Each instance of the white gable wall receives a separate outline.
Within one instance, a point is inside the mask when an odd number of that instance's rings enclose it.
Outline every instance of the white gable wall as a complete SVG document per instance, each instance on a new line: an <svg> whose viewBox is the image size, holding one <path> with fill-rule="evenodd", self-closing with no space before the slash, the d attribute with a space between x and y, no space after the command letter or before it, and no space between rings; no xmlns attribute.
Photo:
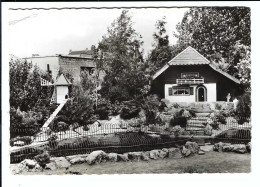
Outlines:
<svg viewBox="0 0 260 187"><path fill-rule="evenodd" d="M58 86L56 87L57 91L57 101L58 105L59 103L63 103L62 102L65 98L66 94L67 96L69 92L68 87L69 86Z"/></svg>
<svg viewBox="0 0 260 187"><path fill-rule="evenodd" d="M197 97L196 89L197 85L192 85L189 87L193 87L193 95L187 95L181 96L171 95L170 97L168 89L174 86L177 86L177 84L165 84L165 99L169 100L171 102L196 102L196 95ZM206 84L202 84L206 87L207 91L207 102L216 102L216 97L217 99L216 92L217 92L216 87L216 83L204 83Z"/></svg>
<svg viewBox="0 0 260 187"><path fill-rule="evenodd" d="M206 87L207 91L207 102L216 102L217 95L216 94L217 92L216 87L216 83L204 83L206 84L202 84Z"/></svg>
<svg viewBox="0 0 260 187"><path fill-rule="evenodd" d="M195 100L195 87L193 87L193 93L194 93L193 95L189 95L179 96L173 95L169 96L169 91L168 91L170 87L177 86L177 84L165 84L165 99L169 100L171 102L194 102Z"/></svg>

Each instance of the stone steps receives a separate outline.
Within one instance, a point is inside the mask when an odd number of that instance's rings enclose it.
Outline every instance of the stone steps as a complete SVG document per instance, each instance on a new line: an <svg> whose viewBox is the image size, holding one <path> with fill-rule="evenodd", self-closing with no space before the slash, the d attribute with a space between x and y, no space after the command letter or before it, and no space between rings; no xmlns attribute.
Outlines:
<svg viewBox="0 0 260 187"><path fill-rule="evenodd" d="M186 131L198 131L204 130L204 128L196 127L186 127ZM205 131L203 131L203 132L204 132Z"/></svg>
<svg viewBox="0 0 260 187"><path fill-rule="evenodd" d="M204 128L206 127L202 124L187 124L188 127L193 127L200 128Z"/></svg>
<svg viewBox="0 0 260 187"><path fill-rule="evenodd" d="M199 116L195 117L194 117L188 120L187 123L186 131L196 131L196 135L204 135L204 133L205 125L202 125L208 122L206 121L210 118L208 117L203 116L197 117Z"/></svg>

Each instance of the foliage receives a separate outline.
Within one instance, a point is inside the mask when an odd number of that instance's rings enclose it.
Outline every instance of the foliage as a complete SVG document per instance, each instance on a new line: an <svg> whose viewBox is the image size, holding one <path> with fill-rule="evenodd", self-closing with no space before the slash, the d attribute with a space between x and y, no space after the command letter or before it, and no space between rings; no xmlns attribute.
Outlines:
<svg viewBox="0 0 260 187"><path fill-rule="evenodd" d="M177 125L175 126L170 130L173 132L174 136L178 136L182 134L184 131L184 130L181 126Z"/></svg>
<svg viewBox="0 0 260 187"><path fill-rule="evenodd" d="M193 47L210 61L218 65L218 67L242 80L248 81L250 77L250 62L251 29L250 24L250 8L244 7L207 7L199 8L195 7L186 12L181 22L176 26L177 32L173 34L178 40L176 45L174 47L174 56L180 52L189 45ZM240 66L247 67L244 69L239 69Z"/></svg>
<svg viewBox="0 0 260 187"><path fill-rule="evenodd" d="M43 77L47 77L49 76L40 71L38 67L37 66L33 66L31 62L17 60L15 61L11 59L9 63L10 71L9 69L10 91L10 107L13 107L17 109L19 106L22 111L26 111L33 108L36 104L38 102L39 98L44 99L48 98L51 96L53 88L47 87L43 88L40 83L40 78Z"/></svg>
<svg viewBox="0 0 260 187"><path fill-rule="evenodd" d="M168 37L169 37L166 33L165 25L167 24L166 19L164 16L162 19L157 21L155 25L156 29L156 33L155 31L153 35L154 41L154 45L153 43L154 48L150 53L148 57L148 63L151 69L151 74L153 74L159 69L163 67L167 62L171 60L172 56L172 49L170 45L169 47L169 41Z"/></svg>
<svg viewBox="0 0 260 187"><path fill-rule="evenodd" d="M111 25L107 30L107 34L103 36L102 40L99 44L98 48L104 56L103 63L105 67L105 75L103 83L102 81L101 95L111 100L113 104L116 100L120 102L126 100L130 100L142 94L145 85L147 85L150 77L146 72L146 67L143 61L142 56L142 52L140 48L143 42L141 40L141 36L134 30L132 21L129 12L124 9L121 14Z"/></svg>
<svg viewBox="0 0 260 187"><path fill-rule="evenodd" d="M107 108L105 107L101 107L103 108L97 108L95 111L95 113L99 115L99 119L102 120L107 120L108 119L108 115L109 113Z"/></svg>
<svg viewBox="0 0 260 187"><path fill-rule="evenodd" d="M124 107L121 109L120 116L122 119L129 119L137 117L139 114L139 112L142 110L139 108L132 108L128 107Z"/></svg>
<svg viewBox="0 0 260 187"><path fill-rule="evenodd" d="M12 139L12 137L21 136L30 136L34 135L38 132L40 128L40 124L38 123L37 122L37 116L32 112L29 113L23 112L18 108L19 109L16 109L12 107L10 110L10 135Z"/></svg>
<svg viewBox="0 0 260 187"><path fill-rule="evenodd" d="M162 104L161 103L160 98L156 95L149 95L147 96L142 98L140 102L140 105L142 109L143 109L146 117L146 125L153 124L161 124L162 122L162 121L159 115L159 109Z"/></svg>
<svg viewBox="0 0 260 187"><path fill-rule="evenodd" d="M37 162L38 162L40 166L45 167L45 165L49 163L50 161L50 156L48 152L44 152L34 157Z"/></svg>
<svg viewBox="0 0 260 187"><path fill-rule="evenodd" d="M48 145L51 147L49 148L55 148L58 144L57 138L58 139L57 135L51 135L49 139L48 137L48 143L49 141Z"/></svg>
<svg viewBox="0 0 260 187"><path fill-rule="evenodd" d="M61 122L67 123L68 125L72 124L76 122L80 124L80 125L84 125L88 120L94 113L94 110L95 98L91 97L91 94L94 92L95 88L92 77L86 72L81 73L81 77L80 81L74 81L72 85L72 87L71 100L70 98L56 117L53 124L51 126L52 129L59 129L58 127L58 123ZM67 129L67 125L66 128L64 127L66 129Z"/></svg>
<svg viewBox="0 0 260 187"><path fill-rule="evenodd" d="M180 117L175 117L170 120L170 126L177 126L177 125L183 128L186 127L187 123L187 118L182 116L178 116Z"/></svg>
<svg viewBox="0 0 260 187"><path fill-rule="evenodd" d="M251 92L245 92L243 95L238 98L239 101L237 105L236 111L237 115L241 117L245 117L247 118L251 117Z"/></svg>

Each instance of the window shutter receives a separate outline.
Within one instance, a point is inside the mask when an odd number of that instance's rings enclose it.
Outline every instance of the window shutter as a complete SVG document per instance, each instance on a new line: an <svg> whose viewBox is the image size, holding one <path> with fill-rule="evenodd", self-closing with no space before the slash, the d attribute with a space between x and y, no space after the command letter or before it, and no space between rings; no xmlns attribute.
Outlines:
<svg viewBox="0 0 260 187"><path fill-rule="evenodd" d="M168 87L168 92L169 96L172 96L173 95L171 86L169 89Z"/></svg>
<svg viewBox="0 0 260 187"><path fill-rule="evenodd" d="M190 87L190 95L191 95L195 94L193 92L194 88L192 87Z"/></svg>

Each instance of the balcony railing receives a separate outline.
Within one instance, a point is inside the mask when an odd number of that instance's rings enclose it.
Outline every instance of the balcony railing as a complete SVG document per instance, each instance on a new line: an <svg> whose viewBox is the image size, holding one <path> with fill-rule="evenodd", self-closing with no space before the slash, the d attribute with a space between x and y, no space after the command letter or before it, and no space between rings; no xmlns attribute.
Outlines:
<svg viewBox="0 0 260 187"><path fill-rule="evenodd" d="M204 78L199 78L201 79L176 79L176 83L181 85L184 84L199 84L204 83Z"/></svg>

